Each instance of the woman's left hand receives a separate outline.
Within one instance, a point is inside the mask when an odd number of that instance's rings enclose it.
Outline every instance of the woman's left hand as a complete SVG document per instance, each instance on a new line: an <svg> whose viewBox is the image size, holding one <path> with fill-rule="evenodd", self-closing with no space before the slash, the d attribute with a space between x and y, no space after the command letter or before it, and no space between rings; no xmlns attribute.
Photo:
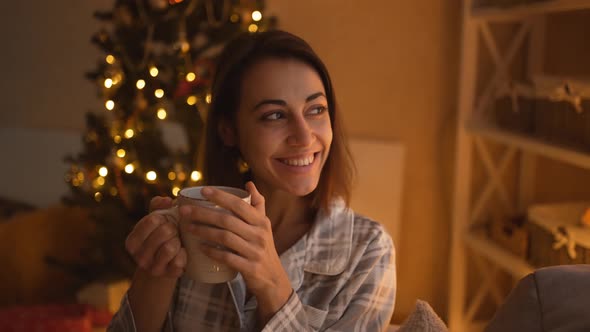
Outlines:
<svg viewBox="0 0 590 332"><path fill-rule="evenodd" d="M202 193L207 199L232 212L234 215L198 206L181 206L181 217L217 227L209 227L195 223L189 226L190 231L203 240L222 245L232 251L223 250L207 245L201 245L202 251L211 258L227 265L241 273L246 283L248 289L257 299L259 313L264 320L268 320L275 313L286 303L292 292L292 288L287 274L284 270L275 247L271 224L265 210L265 199L258 191L252 182L247 182L246 189L251 195L251 205L236 196L211 187L203 189Z"/></svg>

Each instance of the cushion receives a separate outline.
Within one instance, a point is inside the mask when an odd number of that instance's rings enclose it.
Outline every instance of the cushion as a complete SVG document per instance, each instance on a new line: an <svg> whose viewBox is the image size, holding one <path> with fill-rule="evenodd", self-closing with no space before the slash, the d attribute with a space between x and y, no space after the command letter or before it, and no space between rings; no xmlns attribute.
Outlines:
<svg viewBox="0 0 590 332"><path fill-rule="evenodd" d="M448 330L444 323L427 302L421 300L417 300L414 311L409 315L396 332L447 332Z"/></svg>
<svg viewBox="0 0 590 332"><path fill-rule="evenodd" d="M484 331L489 332L534 331L545 332L567 332L590 331L590 265L565 265L548 267L539 269L520 280L516 286L511 292L503 305L499 308L494 317Z"/></svg>

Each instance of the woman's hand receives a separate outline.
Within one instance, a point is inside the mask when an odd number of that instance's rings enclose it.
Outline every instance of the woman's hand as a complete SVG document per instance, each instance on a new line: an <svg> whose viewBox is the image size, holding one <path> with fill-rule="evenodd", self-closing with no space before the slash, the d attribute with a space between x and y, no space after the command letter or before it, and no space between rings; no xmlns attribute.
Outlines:
<svg viewBox="0 0 590 332"><path fill-rule="evenodd" d="M208 256L235 269L241 273L246 283L248 289L257 299L260 315L263 320L267 320L285 304L292 292L292 287L275 248L271 224L265 212L265 201L252 182L247 182L246 189L251 195L251 205L236 196L210 187L202 190L202 194L209 200L230 211L233 215L207 208L189 205L181 206L180 211L181 218L215 226L216 228L193 223L187 228L202 240L219 244L232 251L223 250L207 245L201 245L202 251Z"/></svg>
<svg viewBox="0 0 590 332"><path fill-rule="evenodd" d="M151 213L142 218L135 226L128 236L125 243L126 248L140 268L149 274L156 277L162 277L177 278L183 273L187 260L186 251L181 245L176 221L172 220L170 216L153 212L153 211L172 207L173 202L171 198L158 196L153 198L150 203L150 209Z"/></svg>

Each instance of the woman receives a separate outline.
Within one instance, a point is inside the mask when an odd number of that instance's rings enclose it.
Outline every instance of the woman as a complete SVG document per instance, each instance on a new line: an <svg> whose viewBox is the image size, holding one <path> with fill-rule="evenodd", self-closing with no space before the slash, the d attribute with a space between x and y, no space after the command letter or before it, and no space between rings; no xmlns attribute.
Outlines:
<svg viewBox="0 0 590 332"><path fill-rule="evenodd" d="M305 41L287 32L271 31L241 36L228 45L221 56L213 84L211 109L208 116L204 172L208 184L235 186L245 186L251 195L251 205L211 188L207 194L208 198L236 215L230 216L204 210L196 206L182 206L180 217L218 226L214 228L195 225L192 230L200 238L231 248L231 252L204 246L205 254L239 271L238 278L223 284L200 284L181 276L186 262L186 252L181 246L176 228L161 215L152 213L140 220L128 237L125 246L139 265L132 284L110 326L109 331L200 331L206 327L211 331L304 331L321 330L344 331L377 331L386 328L392 313L395 297L395 280L394 249L391 239L378 223L354 214L347 206L350 194L352 166L339 118L331 81L325 66ZM169 208L173 202L170 198L157 197L152 200L151 209ZM238 164L246 162L250 170L243 175Z"/></svg>

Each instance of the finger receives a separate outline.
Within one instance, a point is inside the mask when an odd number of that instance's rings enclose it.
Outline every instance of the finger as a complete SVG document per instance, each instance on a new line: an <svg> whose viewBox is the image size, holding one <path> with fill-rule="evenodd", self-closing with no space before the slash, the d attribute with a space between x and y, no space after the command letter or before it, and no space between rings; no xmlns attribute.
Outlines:
<svg viewBox="0 0 590 332"><path fill-rule="evenodd" d="M163 196L156 196L151 199L151 200L149 204L149 211L151 212L155 210L162 209L164 209L172 207L173 203L173 199L169 197Z"/></svg>
<svg viewBox="0 0 590 332"><path fill-rule="evenodd" d="M175 237L165 242L157 251L151 268L152 273L157 276L165 275L168 265L179 252L181 247L180 240L176 237Z"/></svg>
<svg viewBox="0 0 590 332"><path fill-rule="evenodd" d="M248 222L248 220L243 220L232 214L216 209L198 206L183 206L181 210L181 220L191 220L196 222L187 225L189 231L199 224L203 224L227 230L237 235L246 240L252 239L256 231Z"/></svg>
<svg viewBox="0 0 590 332"><path fill-rule="evenodd" d="M244 239L236 234L226 230L202 225L194 225L192 233L196 235L200 239L208 243L216 245L220 245L233 251L243 257L251 259L257 259L258 257L257 253L260 252L256 249L265 246L263 241L255 243Z"/></svg>
<svg viewBox="0 0 590 332"><path fill-rule="evenodd" d="M149 214L143 218L136 224L131 232L128 236L125 243L126 248L129 253L133 255L137 253L142 246L145 241L156 228L168 221L164 215L156 214Z"/></svg>
<svg viewBox="0 0 590 332"><path fill-rule="evenodd" d="M232 212L241 219L251 224L258 224L259 215L253 207L239 197L213 187L205 187L201 192L206 198L219 206Z"/></svg>
<svg viewBox="0 0 590 332"><path fill-rule="evenodd" d="M221 263L225 264L231 268L238 271L243 274L244 271L248 271L248 266L252 264L251 261L239 255L229 251L205 244L200 244L199 247L200 251L210 258Z"/></svg>
<svg viewBox="0 0 590 332"><path fill-rule="evenodd" d="M246 190L250 193L251 197L251 205L255 207L258 211L264 214L266 214L265 207L265 199L263 195L259 193L255 185L252 181L248 181L246 184Z"/></svg>
<svg viewBox="0 0 590 332"><path fill-rule="evenodd" d="M169 276L179 277L184 274L187 262L187 254L185 249L181 247L177 255L174 257L172 261L168 263L165 274Z"/></svg>
<svg viewBox="0 0 590 332"><path fill-rule="evenodd" d="M145 269L149 269L152 265L154 261L157 251L169 240L173 238L178 236L178 232L177 227L173 224L167 222L161 225L148 236L139 250L135 255L135 257L139 266Z"/></svg>

